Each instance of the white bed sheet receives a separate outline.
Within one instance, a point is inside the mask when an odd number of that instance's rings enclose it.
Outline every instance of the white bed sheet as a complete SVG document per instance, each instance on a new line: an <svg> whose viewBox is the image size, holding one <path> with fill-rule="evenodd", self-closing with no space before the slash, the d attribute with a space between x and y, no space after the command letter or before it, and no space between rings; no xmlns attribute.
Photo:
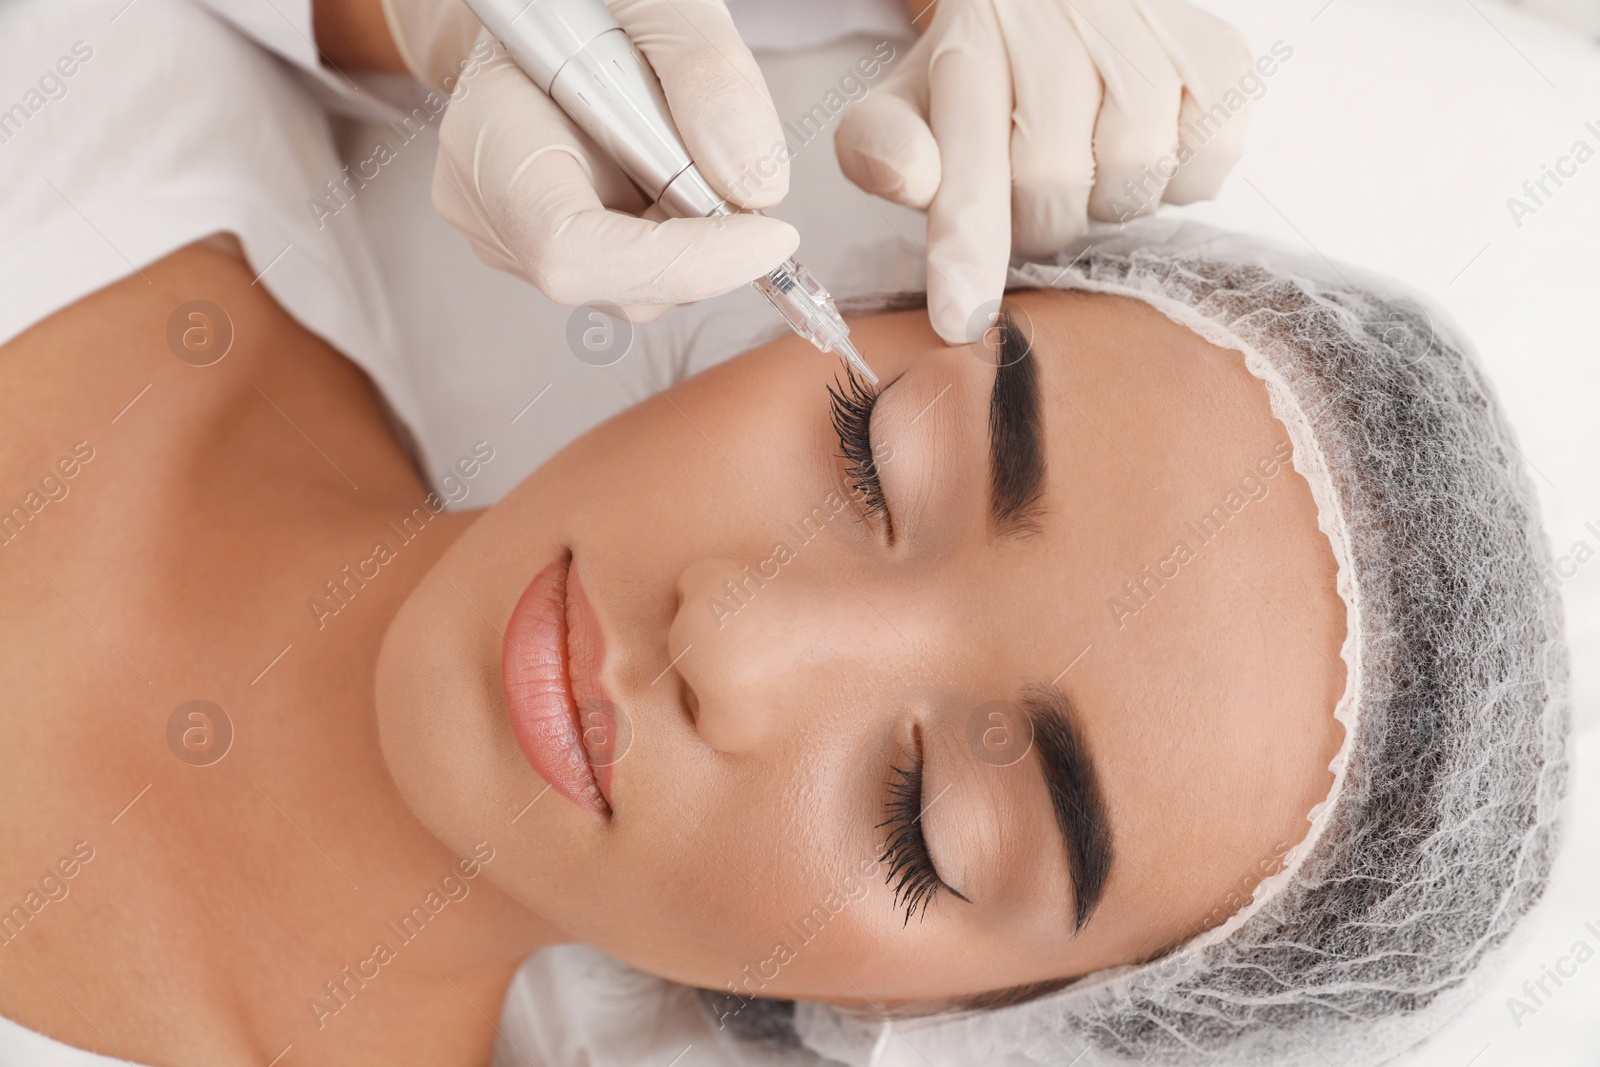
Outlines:
<svg viewBox="0 0 1600 1067"><path fill-rule="evenodd" d="M1579 732L1570 836L1555 883L1496 985L1473 1010L1403 1062L1418 1067L1600 1063L1600 956L1584 965L1532 1013L1514 1019L1509 1000L1582 941L1600 954L1600 482L1600 367L1600 158L1564 165L1571 174L1536 206L1522 189L1582 142L1600 153L1600 50L1568 32L1490 0L1209 0L1208 6L1244 29L1259 55L1281 40L1294 51L1269 80L1252 117L1247 155L1216 202L1182 209L1182 213L1392 275L1431 297L1464 327L1497 384L1534 476L1555 552L1574 658L1573 697ZM460 238L426 209L435 141L431 130L403 149L355 203L384 271L424 411L423 450L437 471L486 438L501 455L470 504L493 500L574 436L672 379L676 367L704 367L776 334L773 313L748 289L677 311L639 330L629 353L613 366L595 367L577 359L565 342L571 310L555 307L524 284L480 265ZM793 162L792 194L774 213L796 223L804 237L799 255L840 298L922 285L921 216L860 195L838 174L829 128L805 144ZM780 116L794 120L813 109L876 41L857 37L805 53L762 56ZM344 138L349 158L363 158L378 132L356 126ZM1508 197L1537 208L1514 219Z"/></svg>

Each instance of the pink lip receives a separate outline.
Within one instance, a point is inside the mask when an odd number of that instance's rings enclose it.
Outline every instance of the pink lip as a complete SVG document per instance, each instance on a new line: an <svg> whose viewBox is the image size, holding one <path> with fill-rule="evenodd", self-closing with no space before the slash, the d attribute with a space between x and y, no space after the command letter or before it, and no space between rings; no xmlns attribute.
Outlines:
<svg viewBox="0 0 1600 1067"><path fill-rule="evenodd" d="M530 765L554 789L585 810L603 818L611 816L611 770L616 748L616 710L598 681L605 654L598 619L566 554L536 574L520 598L508 623L503 650L502 677L512 729Z"/></svg>

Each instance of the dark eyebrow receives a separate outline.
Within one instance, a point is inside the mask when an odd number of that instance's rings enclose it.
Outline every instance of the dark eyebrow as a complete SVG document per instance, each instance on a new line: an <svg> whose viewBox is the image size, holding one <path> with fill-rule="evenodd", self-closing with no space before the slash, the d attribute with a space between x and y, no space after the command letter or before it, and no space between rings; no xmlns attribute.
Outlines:
<svg viewBox="0 0 1600 1067"><path fill-rule="evenodd" d="M1023 696L1023 704L1033 728L1033 738L1049 793L1056 822L1062 836L1074 890L1074 928L1081 931L1102 898L1113 858L1111 829L1095 769L1081 735L1072 705L1064 693L1053 685L1032 686Z"/></svg>
<svg viewBox="0 0 1600 1067"><path fill-rule="evenodd" d="M1008 309L1001 312L995 325L998 332L998 364L989 404L990 476L990 520L996 532L1002 536L1028 533L1038 528L1036 521L1045 468L1041 439L1038 369L1029 340Z"/></svg>

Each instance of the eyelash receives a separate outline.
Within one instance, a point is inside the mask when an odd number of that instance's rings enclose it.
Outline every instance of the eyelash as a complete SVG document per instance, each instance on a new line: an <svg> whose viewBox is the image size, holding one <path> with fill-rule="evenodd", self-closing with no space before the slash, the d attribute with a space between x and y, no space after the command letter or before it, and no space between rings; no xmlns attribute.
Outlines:
<svg viewBox="0 0 1600 1067"><path fill-rule="evenodd" d="M841 457L848 463L846 474L852 489L860 498L867 517L881 515L889 525L892 540L892 525L873 453L870 432L871 415L880 394L879 390L868 385L851 369L842 385L837 380L828 386L831 402L832 423L841 444Z"/></svg>
<svg viewBox="0 0 1600 1067"><path fill-rule="evenodd" d="M910 768L892 764L886 786L889 798L886 805L889 818L874 828L891 827L882 849L879 861L890 866L886 880L893 888L896 906L905 908L905 926L915 912L921 921L929 904L945 886L933 865L921 824L923 763L919 751L912 752Z"/></svg>

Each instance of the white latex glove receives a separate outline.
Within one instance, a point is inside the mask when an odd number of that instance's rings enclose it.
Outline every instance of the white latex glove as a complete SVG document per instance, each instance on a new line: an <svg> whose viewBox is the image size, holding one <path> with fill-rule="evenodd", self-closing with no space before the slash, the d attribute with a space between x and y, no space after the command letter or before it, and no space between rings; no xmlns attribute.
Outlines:
<svg viewBox="0 0 1600 1067"><path fill-rule="evenodd" d="M462 50L461 0L384 0L392 33L415 76L450 93L433 181L433 203L444 218L467 235L480 260L526 279L559 304L617 304L634 322L654 318L669 307L733 290L768 271L794 252L799 239L793 226L750 213L710 219L639 218L649 206L631 182L516 66L485 32L464 61L440 58ZM722 0L608 0L608 6L656 71L686 145L705 178L731 203L748 208L770 207L786 194L788 174L781 127L760 71L735 29ZM458 73L446 83L439 71Z"/></svg>
<svg viewBox="0 0 1600 1067"><path fill-rule="evenodd" d="M1214 196L1243 149L1244 105L1201 126L1202 116L1222 99L1248 101L1239 91L1240 78L1254 72L1249 48L1234 28L1181 0L939 0L929 27L888 80L845 112L835 136L836 149L843 172L863 190L928 212L928 308L934 329L951 345L978 340L1003 291L1010 251L1031 257L1052 254L1086 231L1089 219L1120 221L1153 211L1160 202L1185 203Z"/></svg>

